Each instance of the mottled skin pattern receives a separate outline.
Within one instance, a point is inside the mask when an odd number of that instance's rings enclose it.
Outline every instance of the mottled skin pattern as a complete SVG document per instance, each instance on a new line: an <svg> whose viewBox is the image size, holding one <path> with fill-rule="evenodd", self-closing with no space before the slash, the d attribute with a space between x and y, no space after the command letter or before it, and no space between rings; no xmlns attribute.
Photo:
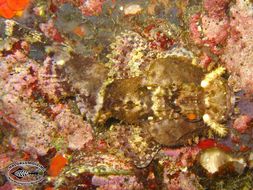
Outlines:
<svg viewBox="0 0 253 190"><path fill-rule="evenodd" d="M142 78L138 77L139 78L122 79L116 80L107 87L105 94L105 99L98 122L102 123L108 119L109 117L113 117L120 120L124 121L130 124L139 123L147 120L149 116L153 115L152 106L151 94L152 92L142 85Z"/></svg>
<svg viewBox="0 0 253 190"><path fill-rule="evenodd" d="M143 126L135 125L125 125L120 124L116 125L112 125L109 130L104 133L103 136L106 137L106 141L110 146L114 148L110 151L112 151L114 155L121 156L123 160L125 158L120 155L124 155L126 158L130 158L136 167L141 168L147 167L150 164L154 157L160 149L161 147L153 138L149 133Z"/></svg>
<svg viewBox="0 0 253 190"><path fill-rule="evenodd" d="M207 88L201 87L201 82L205 77L205 73L197 67L191 64L191 60L186 58L173 57L169 57L155 60L151 63L145 75L142 77L115 80L107 86L105 93L104 102L98 118L98 123L104 123L110 118L115 118L127 124L135 125L139 125L148 130L151 135L158 143L168 146L177 145L186 141L189 136L202 130L205 124L202 119L204 114L209 114L212 120L219 123L225 120L228 116L231 106L231 94L225 80L219 77Z"/></svg>
<svg viewBox="0 0 253 190"><path fill-rule="evenodd" d="M95 63L94 60L86 58L76 55L74 55L66 64L64 68L63 75L66 75L71 84L71 90L77 94L76 98L77 106L81 114L85 116L88 120L92 120L97 111L97 97L102 86L107 77L108 69L102 64Z"/></svg>

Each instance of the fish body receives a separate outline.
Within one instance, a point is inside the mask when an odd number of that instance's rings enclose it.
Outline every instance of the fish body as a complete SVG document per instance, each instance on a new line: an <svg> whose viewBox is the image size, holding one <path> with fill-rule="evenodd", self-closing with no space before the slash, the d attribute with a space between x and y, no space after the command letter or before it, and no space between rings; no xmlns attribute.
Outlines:
<svg viewBox="0 0 253 190"><path fill-rule="evenodd" d="M147 129L158 143L169 146L177 145L186 140L189 135L203 131L205 124L210 126L218 135L223 136L226 134L225 127L220 124L228 118L232 105L231 100L232 94L227 84L226 80L222 78L217 70L211 75L205 72L196 66L191 64L191 60L185 58L173 57L169 57L155 60L151 62L147 70L143 76L124 79L116 79L106 87L104 101L98 120L99 123L103 123L110 118L115 118L128 124L133 125L140 125ZM202 81L210 81L209 87L201 86Z"/></svg>

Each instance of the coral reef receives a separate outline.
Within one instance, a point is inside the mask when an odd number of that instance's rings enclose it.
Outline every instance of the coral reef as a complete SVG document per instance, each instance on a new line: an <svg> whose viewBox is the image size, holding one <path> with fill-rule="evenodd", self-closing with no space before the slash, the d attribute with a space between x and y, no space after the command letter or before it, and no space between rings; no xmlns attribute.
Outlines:
<svg viewBox="0 0 253 190"><path fill-rule="evenodd" d="M142 0L138 1L102 0L56 0L46 1L38 0L30 1L0 0L0 30L0 189L57 189L61 190L70 189L130 190L139 189L176 189L190 190L197 189L252 189L253 144L252 131L253 104L252 99L252 59L252 28L252 1L248 0L187 0ZM5 168L13 162L27 160L38 162L46 168L45 179L41 184L27 187L18 187L5 178Z"/></svg>
<svg viewBox="0 0 253 190"><path fill-rule="evenodd" d="M252 120L252 118L250 116L246 115L241 115L241 116L237 118L234 122L233 127L238 131L241 133L245 133L247 130L248 129L250 128L250 123Z"/></svg>
<svg viewBox="0 0 253 190"><path fill-rule="evenodd" d="M86 143L92 139L92 134L90 126L82 120L82 117L75 114L70 111L67 105L60 106L62 110L57 112L57 107L61 98L69 96L69 93L66 89L66 82L60 79L59 72L57 75L57 66L52 64L49 59L46 59L43 65L41 65L29 59L18 50L14 55L10 55L5 58L1 58L1 64L3 75L1 79L1 88L4 89L1 93L1 110L4 121L10 124L17 129L17 136L9 140L15 149L20 149L37 153L40 155L45 155L50 148L52 148L52 143L57 136L58 131L63 135L61 138L67 138L68 147L72 149L81 149ZM84 141L78 141L79 145L75 142L80 138ZM78 131L78 134L73 134L73 131ZM50 116L50 111L54 116ZM46 101L52 102L47 104Z"/></svg>
<svg viewBox="0 0 253 190"><path fill-rule="evenodd" d="M253 23L252 16L252 10L251 12L252 5L246 2L237 0L236 5L231 7L231 11L232 19L230 23L231 31L230 37L228 39L227 44L224 49L224 53L221 57L224 62L225 62L227 69L231 72L233 76L239 76L239 81L238 82L241 88L250 93L252 93L252 69L252 21Z"/></svg>

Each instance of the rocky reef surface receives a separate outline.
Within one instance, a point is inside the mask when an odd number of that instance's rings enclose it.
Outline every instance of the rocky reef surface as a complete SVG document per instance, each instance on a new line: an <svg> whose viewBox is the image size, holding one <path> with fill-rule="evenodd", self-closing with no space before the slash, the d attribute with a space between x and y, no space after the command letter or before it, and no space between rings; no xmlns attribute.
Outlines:
<svg viewBox="0 0 253 190"><path fill-rule="evenodd" d="M116 0L74 0L26 1L2 0L0 6L0 73L0 190L15 189L67 190L72 189L125 190L160 189L177 190L222 189L233 190L253 188L253 142L252 129L253 107L252 99L253 53L253 5L251 0L177 0L124 1ZM5 175L7 166L16 161L26 160L38 162L46 168L45 180L40 184L27 187L21 187L8 181Z"/></svg>

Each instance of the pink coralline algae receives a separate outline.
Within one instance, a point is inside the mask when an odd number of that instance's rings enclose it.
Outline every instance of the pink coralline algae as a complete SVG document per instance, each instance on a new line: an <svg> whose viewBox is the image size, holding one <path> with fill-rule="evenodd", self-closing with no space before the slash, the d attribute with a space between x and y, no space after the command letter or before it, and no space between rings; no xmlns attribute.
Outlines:
<svg viewBox="0 0 253 190"><path fill-rule="evenodd" d="M53 147L53 142L55 138L58 139L58 135L57 130L61 131L62 138L66 138L69 149L80 149L84 147L84 145L92 139L92 134L90 125L83 121L81 116L76 115L67 108L55 114L53 110L54 105L48 106L48 104L46 110L51 110L51 113L57 115L53 118L48 117L49 113L45 114L39 109L40 105L40 102L31 102L40 94L50 101L57 102L59 101L61 96L67 95L67 91L64 90L63 83L65 81L60 81L55 70L49 70L55 68L47 59L42 67L32 60L21 58L25 60L17 59L14 55L2 60L1 65L2 70L1 87L4 91L1 98L1 115L4 121L10 124L17 129L16 137L11 139L12 146L16 149L21 149L42 155L45 155L49 149Z"/></svg>
<svg viewBox="0 0 253 190"><path fill-rule="evenodd" d="M221 19L222 18L215 18L209 17L206 15L201 15L197 13L196 14L192 16L191 20L190 29L192 34L192 38L196 44L200 44L210 46L215 54L219 54L219 52L215 46L219 44L220 44L224 43L227 37L229 27L228 20L226 17ZM202 23L202 25L199 24Z"/></svg>
<svg viewBox="0 0 253 190"><path fill-rule="evenodd" d="M190 31L192 35L192 38L195 43L200 45L209 46L211 50L214 54L219 54L221 53L218 47L217 46L225 43L228 35L229 27L229 21L228 17L225 12L228 7L228 1L224 0L219 1L215 0L205 0L203 6L206 13L196 13L191 17L190 22Z"/></svg>
<svg viewBox="0 0 253 190"><path fill-rule="evenodd" d="M38 66L31 61L28 61L25 56L21 52L17 52L13 55L9 55L6 59L1 58L1 70L0 72L2 77L1 80L1 85L3 89L5 89L6 93L7 93L19 96L22 94L22 98L27 97L25 98L31 97L33 89L35 88L37 80L37 75L36 77L35 73L38 68Z"/></svg>
<svg viewBox="0 0 253 190"><path fill-rule="evenodd" d="M225 11L226 9L227 7L228 9L229 0L204 0L203 3L203 7L207 12L208 16L213 17L211 18L216 18L225 17L226 15Z"/></svg>
<svg viewBox="0 0 253 190"><path fill-rule="evenodd" d="M205 15L204 15L202 19L203 34L207 39L205 40L204 38L205 43L208 44L213 45L211 44L217 45L215 44L220 44L224 43L228 34L229 25L227 17L221 18L211 18Z"/></svg>
<svg viewBox="0 0 253 190"><path fill-rule="evenodd" d="M92 135L92 131L91 127L87 122L83 121L82 117L79 115L72 114L70 110L66 109L61 111L55 118L55 122L57 122L60 127L60 131L61 135L66 137L68 141L68 147L71 149L76 150L84 148L84 145L88 143L93 139Z"/></svg>
<svg viewBox="0 0 253 190"><path fill-rule="evenodd" d="M166 179L169 181L166 181L167 187L168 190L198 190L198 185L199 187L197 176L193 175L195 174L185 173L180 173L179 175L170 179ZM167 176L164 177L167 178Z"/></svg>
<svg viewBox="0 0 253 190"><path fill-rule="evenodd" d="M252 41L253 29L252 8L250 4L244 1L237 0L235 4L229 3L229 1L225 1L205 0L203 5L206 12L206 14L202 13L196 13L191 16L189 26L192 40L199 45L208 47L213 54L218 55L220 59L225 65L228 70L237 81L237 85L249 93L253 92L252 85L252 57Z"/></svg>
<svg viewBox="0 0 253 190"><path fill-rule="evenodd" d="M136 178L137 177L131 176L132 177L124 176L110 176L106 177L94 176L92 179L92 183L93 185L98 187L97 190L141 190L143 189L143 185L138 182Z"/></svg>
<svg viewBox="0 0 253 190"><path fill-rule="evenodd" d="M162 149L163 154L164 154L169 157L173 160L177 162L180 166L187 167L191 166L196 158L198 154L201 150L200 148L196 147L185 147L177 149L172 149L166 148Z"/></svg>
<svg viewBox="0 0 253 190"><path fill-rule="evenodd" d="M245 90L249 93L253 93L253 84L252 80L253 76L253 52L252 54L253 46L253 27L252 6L248 5L243 1L238 0L235 6L231 7L231 12L232 18L230 22L231 32L230 36L228 39L227 44L224 49L224 53L221 57L225 63L227 68L232 74L232 75L239 76L238 79L239 79L238 83L241 87L241 88Z"/></svg>
<svg viewBox="0 0 253 190"><path fill-rule="evenodd" d="M195 14L191 16L190 21L189 28L192 36L191 37L193 41L197 44L201 44L202 43L202 39L201 39L202 37L199 26L198 27L201 16L201 14L199 13L195 13Z"/></svg>
<svg viewBox="0 0 253 190"><path fill-rule="evenodd" d="M252 121L252 117L251 117L247 115L241 115L241 116L237 118L234 122L233 127L234 128L239 132L241 133L245 133L250 127L251 126L250 123Z"/></svg>
<svg viewBox="0 0 253 190"><path fill-rule="evenodd" d="M65 41L64 40L59 32L56 28L54 24L54 22L52 19L50 20L46 23L41 23L40 26L41 31L46 35L44 36L48 36L47 37L59 42Z"/></svg>
<svg viewBox="0 0 253 190"><path fill-rule="evenodd" d="M100 14L102 11L102 6L105 0L84 0L82 4L79 8L83 14L83 15L88 16L92 16Z"/></svg>
<svg viewBox="0 0 253 190"><path fill-rule="evenodd" d="M20 160L30 160L41 163L48 171L42 184L30 188L47 190L89 189L108 190L187 190L220 189L227 190L252 189L253 173L252 104L253 82L253 0L148 0L131 1L109 0L33 0L24 12L14 19L0 18L0 170L3 170L11 163ZM0 190L9 189L31 189L28 187L17 187L7 181L0 171Z"/></svg>

